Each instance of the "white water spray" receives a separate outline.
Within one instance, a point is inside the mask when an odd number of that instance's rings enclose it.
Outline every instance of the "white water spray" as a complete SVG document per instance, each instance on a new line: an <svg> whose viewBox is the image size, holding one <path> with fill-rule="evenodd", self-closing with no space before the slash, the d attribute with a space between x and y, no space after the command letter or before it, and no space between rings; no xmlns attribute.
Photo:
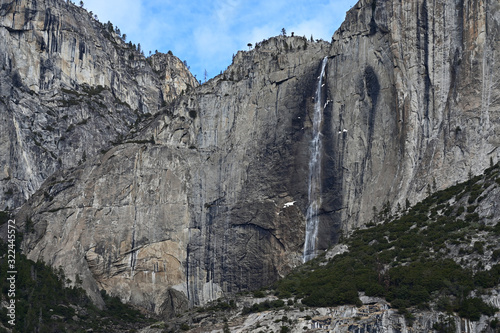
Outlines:
<svg viewBox="0 0 500 333"><path fill-rule="evenodd" d="M325 69L327 62L327 57L324 57L322 64L321 73L319 77L316 90L313 120L313 137L311 143L311 155L309 163L309 171L308 198L309 204L306 215L306 232L303 256L303 263L308 261L316 256L316 247L319 219L318 215L321 204L321 155L322 149L321 128L323 120L322 95L323 78L325 74Z"/></svg>

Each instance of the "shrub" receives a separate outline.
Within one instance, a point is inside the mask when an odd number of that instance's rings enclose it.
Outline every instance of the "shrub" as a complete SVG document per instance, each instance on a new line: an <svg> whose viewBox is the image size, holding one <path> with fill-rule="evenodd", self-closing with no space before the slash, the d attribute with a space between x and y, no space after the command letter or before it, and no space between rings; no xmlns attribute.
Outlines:
<svg viewBox="0 0 500 333"><path fill-rule="evenodd" d="M485 315L490 316L494 315L496 310L495 308L485 303L482 299L476 297L474 298L467 298L463 300L455 310L459 313L460 317L467 318L473 321L479 321L481 314Z"/></svg>
<svg viewBox="0 0 500 333"><path fill-rule="evenodd" d="M268 310L272 308L280 308L284 306L285 304L283 300L275 300L273 301L267 301L260 303L253 304L250 308L248 307L244 307L242 311L243 315L251 313L260 312Z"/></svg>
<svg viewBox="0 0 500 333"><path fill-rule="evenodd" d="M477 241L479 242L475 242L473 247L474 251L481 255L485 254L484 253L484 242L481 242Z"/></svg>
<svg viewBox="0 0 500 333"><path fill-rule="evenodd" d="M2 211L0 211L0 225L2 225L7 222L10 218L10 214L6 212Z"/></svg>
<svg viewBox="0 0 500 333"><path fill-rule="evenodd" d="M477 205L471 205L467 207L467 213L473 213L477 207Z"/></svg>
<svg viewBox="0 0 500 333"><path fill-rule="evenodd" d="M494 250L492 254L492 259L494 260L498 260L500 257L500 250L498 249L496 250Z"/></svg>
<svg viewBox="0 0 500 333"><path fill-rule="evenodd" d="M440 318L440 322L434 323L433 325L433 329L438 333L455 333L456 331L456 325L453 317L449 316L446 320L442 317Z"/></svg>
<svg viewBox="0 0 500 333"><path fill-rule="evenodd" d="M470 214L466 214L465 219L466 222L475 222L479 220L479 216L478 213L474 213Z"/></svg>

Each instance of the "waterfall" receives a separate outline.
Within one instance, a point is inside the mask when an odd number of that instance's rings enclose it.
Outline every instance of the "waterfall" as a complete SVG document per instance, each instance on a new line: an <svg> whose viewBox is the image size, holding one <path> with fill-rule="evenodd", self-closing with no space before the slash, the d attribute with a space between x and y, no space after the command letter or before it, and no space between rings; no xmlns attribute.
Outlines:
<svg viewBox="0 0 500 333"><path fill-rule="evenodd" d="M321 166L322 138L321 129L323 118L322 95L323 78L325 74L325 69L327 62L327 56L322 61L321 73L319 77L316 89L313 120L313 137L310 146L311 154L309 162L308 197L309 204L306 215L306 232L303 256L303 262L306 262L316 256L316 245L318 230L319 219L318 215L321 204Z"/></svg>

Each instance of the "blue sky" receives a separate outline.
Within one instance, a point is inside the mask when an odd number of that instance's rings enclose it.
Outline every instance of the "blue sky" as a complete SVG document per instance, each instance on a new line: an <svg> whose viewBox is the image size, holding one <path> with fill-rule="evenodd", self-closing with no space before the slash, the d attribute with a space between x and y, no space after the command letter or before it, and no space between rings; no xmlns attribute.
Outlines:
<svg viewBox="0 0 500 333"><path fill-rule="evenodd" d="M330 41L334 32L344 20L346 11L355 4L356 0L309 0L305 1L281 0L222 0L218 1L148 0L84 0L84 8L98 15L98 19L102 22L110 21L127 35L127 41L140 44L146 56L156 50L166 53L170 50L178 57L189 65L191 72L203 81L205 69L209 78L214 77L230 65L233 55L239 50L246 50L248 43L255 43L280 34L283 27L289 35L292 31L297 35Z"/></svg>

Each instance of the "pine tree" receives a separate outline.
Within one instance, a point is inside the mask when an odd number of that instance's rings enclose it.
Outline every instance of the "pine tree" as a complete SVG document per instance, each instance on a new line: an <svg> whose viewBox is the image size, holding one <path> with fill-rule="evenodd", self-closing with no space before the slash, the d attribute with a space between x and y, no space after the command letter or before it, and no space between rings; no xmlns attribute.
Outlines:
<svg viewBox="0 0 500 333"><path fill-rule="evenodd" d="M109 21L108 21L106 25L107 29L110 33L114 32L113 24Z"/></svg>

